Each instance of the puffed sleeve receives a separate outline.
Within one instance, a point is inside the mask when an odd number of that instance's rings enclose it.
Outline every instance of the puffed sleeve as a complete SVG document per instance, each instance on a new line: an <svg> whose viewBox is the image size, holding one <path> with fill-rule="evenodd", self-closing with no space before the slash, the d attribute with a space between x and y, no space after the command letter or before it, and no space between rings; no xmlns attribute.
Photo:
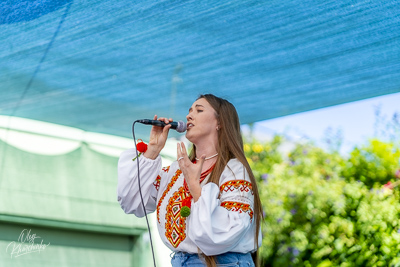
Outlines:
<svg viewBox="0 0 400 267"><path fill-rule="evenodd" d="M189 236L204 254L209 255L216 255L231 251L241 246L237 245L244 239L254 236L253 209L254 198L251 183L247 172L245 168L236 158L229 161L227 166L221 175L220 186L213 183L209 183L203 186L200 197L197 202L192 203L191 214L189 217ZM249 251L242 251L243 253Z"/></svg>
<svg viewBox="0 0 400 267"><path fill-rule="evenodd" d="M117 191L118 201L126 214L134 214L138 217L143 217L145 214L142 206L138 183L137 161L131 160L136 157L136 149L130 149L123 152L120 157L118 163L118 180ZM136 160L139 160L140 172L140 180L141 190L147 214L153 212L156 208L156 201L158 186L161 177L159 175L161 168L161 164L162 164L160 155L154 160L145 157L142 155Z"/></svg>

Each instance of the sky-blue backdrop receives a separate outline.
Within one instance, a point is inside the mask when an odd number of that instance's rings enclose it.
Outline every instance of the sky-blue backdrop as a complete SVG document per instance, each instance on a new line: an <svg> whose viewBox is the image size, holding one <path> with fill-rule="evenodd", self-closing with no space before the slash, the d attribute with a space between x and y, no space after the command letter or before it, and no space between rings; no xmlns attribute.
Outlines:
<svg viewBox="0 0 400 267"><path fill-rule="evenodd" d="M86 130L130 137L130 125L137 118L151 118L156 114L183 120L189 107L199 94L210 92L229 99L238 109L242 123L249 123L400 91L400 30L400 6L397 1L228 1L153 1L137 2L109 0L79 1L3 1L0 6L0 115L13 115L77 127ZM139 128L139 132L149 128Z"/></svg>

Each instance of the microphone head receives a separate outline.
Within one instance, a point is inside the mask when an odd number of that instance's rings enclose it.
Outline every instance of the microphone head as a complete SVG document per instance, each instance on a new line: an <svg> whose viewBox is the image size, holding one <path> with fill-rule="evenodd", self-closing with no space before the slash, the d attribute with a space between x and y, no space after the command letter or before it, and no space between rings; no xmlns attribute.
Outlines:
<svg viewBox="0 0 400 267"><path fill-rule="evenodd" d="M177 121L177 125L176 130L177 132L182 133L186 131L187 127L186 123L185 123L182 121Z"/></svg>

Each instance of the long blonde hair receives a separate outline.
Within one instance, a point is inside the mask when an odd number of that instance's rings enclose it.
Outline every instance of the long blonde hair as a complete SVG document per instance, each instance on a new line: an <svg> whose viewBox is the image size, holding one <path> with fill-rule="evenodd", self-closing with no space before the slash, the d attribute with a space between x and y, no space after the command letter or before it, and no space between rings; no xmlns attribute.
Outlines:
<svg viewBox="0 0 400 267"><path fill-rule="evenodd" d="M245 156L243 148L243 141L240 128L239 118L235 107L228 101L210 94L207 94L198 96L198 99L204 98L214 109L216 118L219 124L218 137L218 148L217 146L218 157L213 170L207 183L213 182L219 186L219 182L221 175L229 160L235 158L241 162L246 169L249 175L251 181L254 194L254 219L256 224L255 237L255 245L257 248L257 252L255 256L255 263L258 267L258 239L260 228L261 219L263 218L262 208L257 185L255 178ZM216 267L215 257L211 256L206 256L205 259L208 267ZM194 144L189 156L191 160L194 160L196 153L196 148Z"/></svg>

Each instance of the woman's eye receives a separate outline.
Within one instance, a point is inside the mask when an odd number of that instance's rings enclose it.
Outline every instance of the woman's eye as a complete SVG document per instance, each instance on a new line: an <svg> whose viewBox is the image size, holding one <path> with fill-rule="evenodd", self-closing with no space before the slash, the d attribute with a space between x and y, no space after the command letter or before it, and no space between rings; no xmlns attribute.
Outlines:
<svg viewBox="0 0 400 267"><path fill-rule="evenodd" d="M199 112L203 112L203 110L196 110Z"/></svg>

